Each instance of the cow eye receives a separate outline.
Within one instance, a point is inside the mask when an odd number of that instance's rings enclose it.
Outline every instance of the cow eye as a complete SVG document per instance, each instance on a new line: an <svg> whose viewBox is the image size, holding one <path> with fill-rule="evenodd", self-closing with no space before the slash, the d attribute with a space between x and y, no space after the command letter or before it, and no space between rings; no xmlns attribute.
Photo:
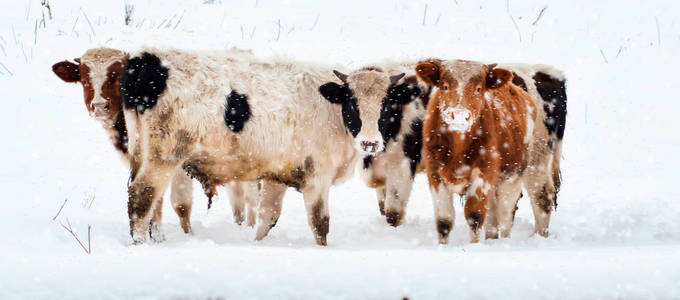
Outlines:
<svg viewBox="0 0 680 300"><path fill-rule="evenodd" d="M449 88L448 84L444 84L443 86L443 90L448 90Z"/></svg>
<svg viewBox="0 0 680 300"><path fill-rule="evenodd" d="M476 89L476 90L478 93L481 92L481 87L478 86Z"/></svg>

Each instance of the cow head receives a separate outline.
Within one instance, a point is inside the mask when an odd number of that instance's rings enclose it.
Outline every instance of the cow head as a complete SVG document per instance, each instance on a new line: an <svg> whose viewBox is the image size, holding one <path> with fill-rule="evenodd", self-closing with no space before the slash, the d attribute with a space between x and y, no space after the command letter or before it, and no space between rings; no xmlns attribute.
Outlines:
<svg viewBox="0 0 680 300"><path fill-rule="evenodd" d="M66 82L80 83L84 90L84 101L90 115L101 121L114 119L120 111L122 107L122 99L119 88L120 82L120 76L128 55L121 51L108 48L95 48L87 51L82 57L74 59L75 63L67 60L59 62L53 65L52 70L61 79Z"/></svg>
<svg viewBox="0 0 680 300"><path fill-rule="evenodd" d="M416 72L419 78L429 85L437 88L431 98L437 102L442 121L447 125L448 130L462 132L469 130L471 126L479 117L485 102L491 99L494 90L499 88L511 81L513 76L511 71L499 68L495 68L495 64L489 65L464 60L446 61L431 59L417 63Z"/></svg>
<svg viewBox="0 0 680 300"><path fill-rule="evenodd" d="M364 68L347 75L334 70L335 75L342 81L342 85L330 81L318 88L324 98L333 103L342 105L342 113L344 125L354 138L356 148L366 154L373 155L383 150L386 144L393 135L395 125L399 125L401 121L401 107L411 102L420 94L420 89L415 85L405 82L399 83L405 74L390 75L376 68Z"/></svg>

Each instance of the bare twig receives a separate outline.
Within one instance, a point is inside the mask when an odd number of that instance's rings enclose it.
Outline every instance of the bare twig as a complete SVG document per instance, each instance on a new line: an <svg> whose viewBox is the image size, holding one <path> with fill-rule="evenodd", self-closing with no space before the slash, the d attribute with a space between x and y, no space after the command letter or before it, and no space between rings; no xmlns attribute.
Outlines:
<svg viewBox="0 0 680 300"><path fill-rule="evenodd" d="M540 11L536 19L532 24L532 26L535 26L539 21L543 15L545 11L547 8L547 6L544 6Z"/></svg>
<svg viewBox="0 0 680 300"><path fill-rule="evenodd" d="M34 29L34 46L37 42L37 33L38 21L36 18Z"/></svg>
<svg viewBox="0 0 680 300"><path fill-rule="evenodd" d="M312 25L309 29L310 31L314 29L317 24L317 23L319 19L320 14L317 14L315 19Z"/></svg>
<svg viewBox="0 0 680 300"><path fill-rule="evenodd" d="M124 3L124 21L126 26L130 25L130 24L132 21L132 17L134 10L135 6L131 4L129 4L126 0Z"/></svg>
<svg viewBox="0 0 680 300"><path fill-rule="evenodd" d="M53 218L52 220L55 221L58 216L61 212L65 205L68 200L67 197L64 202L62 204L60 208L56 214Z"/></svg>
<svg viewBox="0 0 680 300"><path fill-rule="evenodd" d="M88 225L88 246L86 247L76 235L73 231L70 223L68 219L67 220L66 219L68 227L67 225L66 227L63 223L60 223L63 228L70 233L88 255L92 254L91 253L91 227L92 226Z"/></svg>
<svg viewBox="0 0 680 300"><path fill-rule="evenodd" d="M279 41L281 30L281 21L279 18L277 21L278 32L277 33L276 41Z"/></svg>
<svg viewBox="0 0 680 300"><path fill-rule="evenodd" d="M512 15L509 14L509 18L510 17L515 28L518 34L520 44L522 42L522 38L520 30Z"/></svg>
<svg viewBox="0 0 680 300"><path fill-rule="evenodd" d="M2 63L0 63L0 67L1 66L11 75L13 75L13 73Z"/></svg>
<svg viewBox="0 0 680 300"><path fill-rule="evenodd" d="M660 34L660 29L659 24L658 17L655 17L655 20L657 32L657 45L659 48L661 43Z"/></svg>
<svg viewBox="0 0 680 300"><path fill-rule="evenodd" d="M428 4L425 4L424 12L423 16L422 25L425 25L427 13L428 8Z"/></svg>
<svg viewBox="0 0 680 300"><path fill-rule="evenodd" d="M96 36L95 30L94 30L93 26L84 10L82 8L80 9L88 24L92 32L93 36Z"/></svg>
<svg viewBox="0 0 680 300"><path fill-rule="evenodd" d="M75 28L79 19L79 15L78 14L74 22L71 33L73 33L75 30Z"/></svg>
<svg viewBox="0 0 680 300"><path fill-rule="evenodd" d="M250 38L252 41L255 32L256 30L256 26L254 26L252 32L251 30Z"/></svg>
<svg viewBox="0 0 680 300"><path fill-rule="evenodd" d="M608 64L608 61L602 49L600 49L600 52L603 58L605 63Z"/></svg>
<svg viewBox="0 0 680 300"><path fill-rule="evenodd" d="M174 31L178 26L182 20L185 13L185 9L182 13L182 14L173 28Z"/></svg>
<svg viewBox="0 0 680 300"><path fill-rule="evenodd" d="M621 46L618 51L615 57L618 58L620 54L621 54L623 50L623 46Z"/></svg>
<svg viewBox="0 0 680 300"><path fill-rule="evenodd" d="M442 14L441 11L438 15L434 24L436 27L438 24L438 23L440 20Z"/></svg>
<svg viewBox="0 0 680 300"><path fill-rule="evenodd" d="M51 7L48 0L42 0L41 3L41 5L47 9L48 13L49 19L52 20L52 14Z"/></svg>

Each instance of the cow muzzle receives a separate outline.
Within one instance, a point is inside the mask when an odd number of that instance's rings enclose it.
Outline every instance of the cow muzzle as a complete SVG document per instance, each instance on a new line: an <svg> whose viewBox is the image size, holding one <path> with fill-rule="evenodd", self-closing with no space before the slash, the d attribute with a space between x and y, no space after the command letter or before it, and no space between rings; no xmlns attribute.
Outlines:
<svg viewBox="0 0 680 300"><path fill-rule="evenodd" d="M102 118L107 118L109 115L109 106L108 102L94 102L91 104L93 111L92 115L97 119Z"/></svg>
<svg viewBox="0 0 680 300"><path fill-rule="evenodd" d="M362 140L358 142L357 143L356 147L362 152L366 154L373 155L374 155L383 150L383 144L381 140L377 139L369 139L367 140Z"/></svg>
<svg viewBox="0 0 680 300"><path fill-rule="evenodd" d="M472 124L471 113L468 109L460 107L448 107L441 112L442 118L444 122L448 125L448 129L452 131L468 131Z"/></svg>

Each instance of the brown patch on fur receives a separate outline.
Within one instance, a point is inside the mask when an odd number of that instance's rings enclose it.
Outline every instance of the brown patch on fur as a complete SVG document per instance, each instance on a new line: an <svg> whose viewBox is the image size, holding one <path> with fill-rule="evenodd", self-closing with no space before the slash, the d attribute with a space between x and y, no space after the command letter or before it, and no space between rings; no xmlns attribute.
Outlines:
<svg viewBox="0 0 680 300"><path fill-rule="evenodd" d="M190 219L191 211L191 207L188 207L183 204L179 204L178 206L174 208L175 211L179 218L180 218L181 226L184 232L187 233L191 232Z"/></svg>
<svg viewBox="0 0 680 300"><path fill-rule="evenodd" d="M550 214L553 208L553 202L550 198L550 196L545 187L546 186L544 186L538 196L538 199L536 199L538 205L546 214Z"/></svg>
<svg viewBox="0 0 680 300"><path fill-rule="evenodd" d="M312 220L313 230L315 235L317 239L317 243L322 246L326 246L327 242L326 238L329 231L329 216L322 216L323 208L323 202L320 198L313 207L312 216Z"/></svg>
<svg viewBox="0 0 680 300"><path fill-rule="evenodd" d="M75 82L79 81L81 77L79 73L78 65L69 61L63 61L55 64L52 67L53 72L61 79L66 82Z"/></svg>
<svg viewBox="0 0 680 300"><path fill-rule="evenodd" d="M134 228L134 221L147 215L152 207L155 189L150 186L145 186L139 190L143 186L143 182L132 186L128 190L129 197L128 206L128 213L130 220L131 234L132 236L132 228Z"/></svg>
<svg viewBox="0 0 680 300"><path fill-rule="evenodd" d="M380 214L384 216L385 215L384 202L385 201L380 201L378 202Z"/></svg>
<svg viewBox="0 0 680 300"><path fill-rule="evenodd" d="M303 166L298 167L292 170L287 172L277 173L265 173L257 179L262 179L269 180L283 184L287 186L292 187L299 191L306 186L306 178L310 176L314 173L314 166L312 157L306 157Z"/></svg>
<svg viewBox="0 0 680 300"><path fill-rule="evenodd" d="M185 130L180 129L175 133L176 139L175 137L176 142L175 146L172 152L175 158L178 159L184 158L190 151L190 148L193 143L193 139L190 132Z"/></svg>
<svg viewBox="0 0 680 300"><path fill-rule="evenodd" d="M91 103L94 98L94 89L91 84L91 80L89 76L90 70L88 66L84 64L79 64L79 72L81 77L80 82L83 87L84 91L84 99L87 110L91 113L95 111L94 110Z"/></svg>
<svg viewBox="0 0 680 300"><path fill-rule="evenodd" d="M123 68L124 62L117 61L110 65L107 69L106 80L101 88L102 95L101 96L107 100L108 104L108 111L110 116L116 116L122 109L122 96L120 92L120 78Z"/></svg>
<svg viewBox="0 0 680 300"><path fill-rule="evenodd" d="M185 161L182 165L182 167L192 179L198 180L201 184L205 194L208 198L208 209L210 209L212 204L212 198L216 193L216 186L220 184L220 183L215 177L210 175L207 170L210 163L205 160L199 159L192 159Z"/></svg>
<svg viewBox="0 0 680 300"><path fill-rule="evenodd" d="M384 71L380 68L376 66L366 66L356 71L356 72L367 71L383 72Z"/></svg>

